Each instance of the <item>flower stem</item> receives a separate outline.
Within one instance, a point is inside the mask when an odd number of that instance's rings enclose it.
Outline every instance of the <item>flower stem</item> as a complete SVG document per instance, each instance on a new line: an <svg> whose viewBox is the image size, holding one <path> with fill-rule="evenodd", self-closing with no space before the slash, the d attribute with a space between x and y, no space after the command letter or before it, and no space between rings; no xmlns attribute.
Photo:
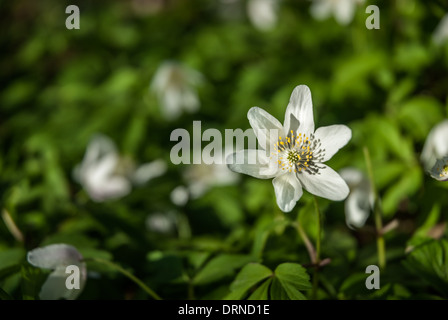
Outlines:
<svg viewBox="0 0 448 320"><path fill-rule="evenodd" d="M83 260L87 262L90 261L101 263L109 266L117 270L127 277L135 283L147 293L156 300L162 300L153 290L146 285L139 279L124 269L119 265L113 262L99 258L88 258Z"/></svg>
<svg viewBox="0 0 448 320"><path fill-rule="evenodd" d="M297 221L293 223L293 225L297 230L299 235L303 241L308 252L310 259L311 263L314 265L316 262L316 255L315 250L310 240L303 229L299 221Z"/></svg>
<svg viewBox="0 0 448 320"><path fill-rule="evenodd" d="M366 165L371 187L374 197L374 216L377 238L377 249L379 268L384 269L386 265L385 252L385 243L383 234L382 219L382 211L377 190L374 182L374 178L373 169L369 152L368 148L364 147L363 149Z"/></svg>
<svg viewBox="0 0 448 320"><path fill-rule="evenodd" d="M317 293L319 281L319 266L320 262L321 244L321 233L322 225L321 227L322 222L321 215L318 204L316 196L313 196L315 208L317 216L317 232L316 245L315 266L313 281L312 294L312 298L314 301L317 297Z"/></svg>
<svg viewBox="0 0 448 320"><path fill-rule="evenodd" d="M315 263L318 264L320 263L321 243L321 236L322 220L321 215L318 204L316 196L313 196L315 208L317 216L317 230L316 249L316 259Z"/></svg>
<svg viewBox="0 0 448 320"><path fill-rule="evenodd" d="M9 213L6 209L3 209L1 215L4 222L7 228L11 233L15 239L19 242L23 243L24 242L24 238L23 234L17 226L16 224Z"/></svg>

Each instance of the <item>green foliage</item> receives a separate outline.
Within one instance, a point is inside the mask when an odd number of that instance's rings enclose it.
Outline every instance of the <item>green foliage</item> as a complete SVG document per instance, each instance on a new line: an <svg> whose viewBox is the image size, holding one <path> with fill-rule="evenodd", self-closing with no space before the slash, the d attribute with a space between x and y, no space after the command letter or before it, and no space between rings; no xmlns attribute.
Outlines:
<svg viewBox="0 0 448 320"><path fill-rule="evenodd" d="M448 241L444 240L439 241L433 240L422 244L414 249L409 255L403 263L410 271L414 273L444 296L448 296Z"/></svg>
<svg viewBox="0 0 448 320"><path fill-rule="evenodd" d="M253 260L253 258L249 256L241 255L236 255L222 254L210 260L196 275L193 280L193 283L197 285L207 284L213 282L233 273L234 270L241 267L249 261Z"/></svg>
<svg viewBox="0 0 448 320"><path fill-rule="evenodd" d="M448 116L448 42L437 44L432 40L436 29L448 9L442 1L368 1L380 7L380 30L365 29L365 4L357 5L353 20L347 25L339 25L333 16L318 22L310 13L311 1L278 0L277 23L271 30L258 30L249 17L246 1L146 1L80 2L81 29L65 29L65 1L1 1L0 118L0 212L7 211L0 220L0 299L39 299L40 288L51 270L36 269L27 262L27 251L59 242L73 245L85 257L88 271L86 286L78 299L148 299L147 291L109 265L91 259L113 262L140 279L164 299L312 299L310 287L315 268L297 226L301 226L313 246L318 236L317 217L311 195L306 190L294 210L284 215L277 206L272 182L238 174L239 180L224 186L206 170L200 177L208 182L205 193L192 197L191 184L202 179L186 176L190 165L174 165L170 160L172 130L183 128L192 133L192 121L200 121L203 128L248 130L247 110L256 105L265 109L282 122L293 87L304 83L311 88L316 127L343 123L352 129L352 140L326 163L337 171L350 166L367 173L363 150L367 146L372 162L374 183L380 198L385 236L387 263L381 274L381 290L371 292L365 288L365 266L378 263L373 209L364 227L351 230L346 224L344 201L318 200L323 221L321 258L330 263L319 268L317 299L447 299L447 183L434 181L423 168L420 156L429 131ZM75 175L75 168L83 161L89 141L98 133L110 137L122 158L123 169L162 159L168 164L166 174L132 188L130 193L116 199L96 201ZM163 116L161 100L149 89L160 64L173 60L202 74L202 84L196 87L200 108L194 113L184 112L173 122ZM179 186L187 187L190 196L186 204L174 204L170 193ZM166 220L150 221L156 215Z"/></svg>
<svg viewBox="0 0 448 320"><path fill-rule="evenodd" d="M257 263L249 263L239 273L230 286L230 292L225 299L242 299L246 297L250 300L266 300L270 299L275 300L306 300L306 297L300 292L311 289L310 278L306 271L301 265L294 263L285 263L278 265L274 272L265 266Z"/></svg>

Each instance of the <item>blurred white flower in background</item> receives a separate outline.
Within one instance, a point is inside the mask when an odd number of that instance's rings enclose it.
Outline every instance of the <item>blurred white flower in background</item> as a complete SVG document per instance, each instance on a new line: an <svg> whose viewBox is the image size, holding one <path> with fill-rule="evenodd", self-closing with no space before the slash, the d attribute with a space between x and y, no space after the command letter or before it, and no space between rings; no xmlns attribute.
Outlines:
<svg viewBox="0 0 448 320"><path fill-rule="evenodd" d="M187 239L191 238L191 230L189 222L188 217L184 214L175 210L171 210L166 212L158 212L149 214L146 219L145 223L147 231L151 233L168 236L176 236L180 239Z"/></svg>
<svg viewBox="0 0 448 320"><path fill-rule="evenodd" d="M236 183L240 180L240 177L229 169L226 164L217 164L213 163L209 164L202 163L200 164L191 164L186 167L183 172L183 177L186 182L187 186L179 186L174 189L173 190L170 195L171 201L178 206L184 206L190 199L194 200L201 197L213 187L232 185Z"/></svg>
<svg viewBox="0 0 448 320"><path fill-rule="evenodd" d="M249 19L254 26L259 29L263 31L270 30L274 28L277 22L278 0L248 0L247 5L247 12Z"/></svg>
<svg viewBox="0 0 448 320"><path fill-rule="evenodd" d="M170 195L170 198L172 202L178 206L183 206L188 202L189 198L189 191L187 187L183 186L179 186L172 190L172 191Z"/></svg>
<svg viewBox="0 0 448 320"><path fill-rule="evenodd" d="M185 111L192 113L198 110L200 106L200 103L196 88L199 85L203 82L203 78L202 74L177 62L168 61L162 63L157 70L150 85L150 89L157 95L163 116L168 120L175 120Z"/></svg>
<svg viewBox="0 0 448 320"><path fill-rule="evenodd" d="M143 16L154 15L161 12L163 9L167 7L168 1L166 0L131 0L130 4L131 4L132 11L138 15Z"/></svg>
<svg viewBox="0 0 448 320"><path fill-rule="evenodd" d="M433 167L430 172L431 177L439 181L447 181L448 179L448 156L441 159L438 159Z"/></svg>
<svg viewBox="0 0 448 320"><path fill-rule="evenodd" d="M133 184L137 185L141 185L154 178L164 174L167 167L165 162L161 160L156 160L152 162L141 165L136 168L131 159L125 157L121 157L117 151L115 145L112 140L103 135L95 135L88 144L85 155L81 164L75 167L74 172L74 177L85 189L92 200L99 202L122 197L130 193Z"/></svg>
<svg viewBox="0 0 448 320"><path fill-rule="evenodd" d="M433 34L433 40L437 45L441 45L447 41L448 39L448 14L445 14L445 15L439 23L436 28Z"/></svg>
<svg viewBox="0 0 448 320"><path fill-rule="evenodd" d="M30 264L36 267L53 270L44 283L39 294L40 299L45 300L55 300L62 299L73 300L77 298L82 291L85 285L87 275L86 266L80 253L72 246L65 244L55 244L44 247L35 249L27 253L27 259ZM79 268L79 285L80 285L79 289L68 289L66 285L66 280L71 274L66 272L66 266L74 265Z"/></svg>
<svg viewBox="0 0 448 320"><path fill-rule="evenodd" d="M153 213L149 215L146 219L146 224L147 230L153 232L162 234L166 234L173 233L177 228L178 223L176 214L173 212L169 212L165 213Z"/></svg>
<svg viewBox="0 0 448 320"><path fill-rule="evenodd" d="M226 164L204 164L192 164L187 167L183 174L184 177L187 182L189 193L192 199L196 199L202 196L213 187L232 185L239 181L240 177L229 169Z"/></svg>
<svg viewBox="0 0 448 320"><path fill-rule="evenodd" d="M366 176L359 170L354 168L345 168L339 171L339 173L346 182L350 189L350 193L345 202L345 207L346 223L349 228L359 228L363 226L369 216L374 204L374 195L371 189L370 183Z"/></svg>
<svg viewBox="0 0 448 320"><path fill-rule="evenodd" d="M364 0L312 0L310 11L311 15L317 20L323 20L329 18L332 14L336 21L341 25L348 25L353 19L355 12L356 6L360 4L364 3Z"/></svg>
<svg viewBox="0 0 448 320"><path fill-rule="evenodd" d="M433 168L435 164L437 159L441 159L448 156L448 119L445 119L432 128L428 135L424 144L420 158L426 170L429 171Z"/></svg>

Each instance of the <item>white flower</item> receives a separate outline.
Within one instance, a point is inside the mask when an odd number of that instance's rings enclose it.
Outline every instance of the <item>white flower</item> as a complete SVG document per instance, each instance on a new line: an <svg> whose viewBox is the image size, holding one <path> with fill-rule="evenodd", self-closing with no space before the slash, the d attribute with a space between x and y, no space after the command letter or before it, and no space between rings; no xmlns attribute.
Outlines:
<svg viewBox="0 0 448 320"><path fill-rule="evenodd" d="M187 187L183 186L179 186L172 190L172 191L170 195L170 198L173 203L178 206L183 206L188 202L189 198L189 191Z"/></svg>
<svg viewBox="0 0 448 320"><path fill-rule="evenodd" d="M166 6L168 4L163 0L132 0L131 3L131 7L134 13L140 16L143 16L154 15L161 12Z"/></svg>
<svg viewBox="0 0 448 320"><path fill-rule="evenodd" d="M351 131L346 125L335 125L323 127L314 130L313 108L310 89L303 85L296 87L292 93L285 115L284 125L267 112L257 107L251 108L248 113L248 119L257 137L260 148L266 148L266 150L242 150L230 155L227 159L228 167L236 172L247 174L257 178L266 179L272 178L278 205L282 211L287 212L291 211L303 193L302 187L312 194L332 200L342 200L346 198L349 192L348 186L338 173L323 163L328 160L351 139Z"/></svg>
<svg viewBox="0 0 448 320"><path fill-rule="evenodd" d="M162 160L158 160L144 164L135 169L131 160L120 156L117 151L113 141L107 137L102 135L95 135L87 147L82 163L75 168L74 173L75 179L83 185L92 200L99 202L107 200L120 198L130 193L133 183L139 185L163 174L166 170L166 165Z"/></svg>
<svg viewBox="0 0 448 320"><path fill-rule="evenodd" d="M421 155L421 161L423 162L424 166L427 171L431 170L435 164L437 159L441 159L446 156L448 156L448 119L446 119L441 122L437 124L434 128L432 128L426 139Z"/></svg>
<svg viewBox="0 0 448 320"><path fill-rule="evenodd" d="M441 45L447 41L448 39L448 14L445 14L445 15L440 22L436 28L433 34L433 40L437 45Z"/></svg>
<svg viewBox="0 0 448 320"><path fill-rule="evenodd" d="M53 270L44 283L39 294L40 299L45 300L55 300L62 299L73 300L77 298L82 291L85 285L87 273L85 264L82 255L72 246L65 244L55 244L44 247L35 249L27 253L27 259L29 263L36 267ZM72 265L79 267L79 276L80 274L79 285L79 289L68 289L66 285L66 280L72 273L66 273L66 267Z"/></svg>
<svg viewBox="0 0 448 320"><path fill-rule="evenodd" d="M238 182L241 177L230 170L225 163L220 163L219 159L213 159L210 154L205 153L201 155L204 162L197 164L190 164L183 170L182 174L187 186L178 186L171 192L170 197L173 203L179 206L185 205L189 199L197 199L201 197L213 187L225 186L234 184ZM224 160L228 152L229 148L224 148L225 155Z"/></svg>
<svg viewBox="0 0 448 320"><path fill-rule="evenodd" d="M167 120L176 120L184 110L185 110L191 113L197 111L201 105L195 87L203 82L203 76L198 72L194 70L175 62L164 62L157 70L153 78L150 89L157 94L162 113Z"/></svg>
<svg viewBox="0 0 448 320"><path fill-rule="evenodd" d="M167 212L166 214L160 213L154 213L147 216L146 222L146 226L149 231L162 234L167 234L171 233L175 231L178 223L176 214L173 212Z"/></svg>
<svg viewBox="0 0 448 320"><path fill-rule="evenodd" d="M278 0L249 0L247 4L247 10L248 16L253 25L257 28L263 31L271 30L275 26L277 22L277 18Z"/></svg>
<svg viewBox="0 0 448 320"><path fill-rule="evenodd" d="M441 159L438 159L433 167L430 172L431 177L439 181L447 181L448 179L448 156L445 157Z"/></svg>
<svg viewBox="0 0 448 320"><path fill-rule="evenodd" d="M239 180L239 176L233 172L224 164L214 164L216 163L208 164L203 163L201 164L193 164L188 166L184 172L184 177L188 185L188 189L192 199L200 198L204 194L213 187L230 185L234 184Z"/></svg>
<svg viewBox="0 0 448 320"><path fill-rule="evenodd" d="M359 228L363 226L369 216L374 204L374 196L368 179L360 170L353 168L345 168L339 171L340 175L347 183L350 189L350 193L345 202L345 207L346 223L349 228Z"/></svg>
<svg viewBox="0 0 448 320"><path fill-rule="evenodd" d="M364 2L364 0L314 0L310 8L310 12L313 17L318 20L324 20L333 15L337 22L342 25L346 25L350 23L353 19L356 5Z"/></svg>

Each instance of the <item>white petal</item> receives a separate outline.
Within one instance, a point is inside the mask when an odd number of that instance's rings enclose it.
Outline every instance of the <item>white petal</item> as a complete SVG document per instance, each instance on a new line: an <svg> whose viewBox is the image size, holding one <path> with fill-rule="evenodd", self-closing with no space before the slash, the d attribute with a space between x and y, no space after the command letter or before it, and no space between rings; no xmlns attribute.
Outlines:
<svg viewBox="0 0 448 320"><path fill-rule="evenodd" d="M66 283L67 278L72 274L70 273L66 273L66 265L62 265L57 267L48 277L44 283L39 294L40 300L57 300L61 299L72 300L76 299L80 294L85 286L86 278L86 268L84 262L77 265L80 269L79 289L74 288L70 289L67 288Z"/></svg>
<svg viewBox="0 0 448 320"><path fill-rule="evenodd" d="M421 160L424 164L426 170L430 170L434 165L437 159L444 158L442 157L448 156L448 118L435 126L429 133L426 140L422 150L421 156Z"/></svg>
<svg viewBox="0 0 448 320"><path fill-rule="evenodd" d="M211 164L213 184L217 186L230 185L235 183L239 181L240 177L239 175L232 171L224 164Z"/></svg>
<svg viewBox="0 0 448 320"><path fill-rule="evenodd" d="M85 263L82 262L83 256L72 246L64 244L54 244L44 247L35 249L27 253L27 259L29 263L37 267L54 270L49 276L43 285L40 292L40 298L44 300L67 299L75 299L81 292L85 283L87 273ZM70 290L66 288L66 280L70 273L65 273L66 267L72 265L78 266L80 273L80 289L72 289Z"/></svg>
<svg viewBox="0 0 448 320"><path fill-rule="evenodd" d="M170 78L173 71L176 67L176 64L172 62L166 61L161 64L156 71L156 72L153 77L150 87L150 89L158 94L160 94L166 88L169 83Z"/></svg>
<svg viewBox="0 0 448 320"><path fill-rule="evenodd" d="M55 269L59 265L65 265L78 264L83 258L82 256L73 246L64 244L53 244L41 248L37 248L28 252L27 257L28 262L33 265L37 267L49 269Z"/></svg>
<svg viewBox="0 0 448 320"><path fill-rule="evenodd" d="M436 156L438 158L448 156L448 120L444 120L435 127L434 134L434 138L433 136L434 141Z"/></svg>
<svg viewBox="0 0 448 320"><path fill-rule="evenodd" d="M253 25L259 29L264 31L272 29L275 25L277 21L277 4L276 0L249 0L247 4L247 10L248 16Z"/></svg>
<svg viewBox="0 0 448 320"><path fill-rule="evenodd" d="M174 214L170 214L170 212L166 212L168 213L156 213L148 215L148 216L145 223L148 230L154 232L165 234L169 233L175 230L176 224L176 217Z"/></svg>
<svg viewBox="0 0 448 320"><path fill-rule="evenodd" d="M119 176L115 176L109 178L101 183L86 189L93 200L99 202L103 202L101 201L116 199L125 196L131 192L131 184L126 178Z"/></svg>
<svg viewBox="0 0 448 320"><path fill-rule="evenodd" d="M364 174L358 169L349 167L339 170L339 172L340 176L344 179L349 186L356 186L360 184L362 180L366 179L365 178Z"/></svg>
<svg viewBox="0 0 448 320"><path fill-rule="evenodd" d="M152 162L141 165L137 168L133 174L133 179L134 183L140 185L145 183L152 179L153 179L162 175L166 172L167 168L167 163L166 165L165 161L159 159Z"/></svg>
<svg viewBox="0 0 448 320"><path fill-rule="evenodd" d="M188 187L189 188L189 192L191 196L192 199L197 199L201 197L210 189L212 185L209 183L205 181L198 180L190 183Z"/></svg>
<svg viewBox="0 0 448 320"><path fill-rule="evenodd" d="M235 172L246 174L257 178L264 179L273 178L275 175L277 170L270 172L270 159L265 156L264 151L258 150L241 150L237 152L232 154L231 154L226 158L226 162L229 169Z"/></svg>
<svg viewBox="0 0 448 320"><path fill-rule="evenodd" d="M319 164L324 168L319 170L318 174L314 174L312 175L305 172L300 173L297 175L304 188L309 192L313 194L330 200L337 201L344 200L348 196L349 192L349 188L346 183L339 174L329 167L325 165Z"/></svg>
<svg viewBox="0 0 448 320"><path fill-rule="evenodd" d="M445 15L437 26L433 34L433 40L437 45L441 45L442 44L446 41L448 40L448 14L445 14Z"/></svg>
<svg viewBox="0 0 448 320"><path fill-rule="evenodd" d="M283 128L280 122L266 111L260 108L256 107L252 107L248 112L247 116L251 126L253 128L254 132L257 137L259 144L262 148L268 150L271 146L271 141L272 139L272 144L276 142L280 136L284 133Z"/></svg>
<svg viewBox="0 0 448 320"><path fill-rule="evenodd" d="M280 209L284 212L290 212L295 206L297 202L303 194L302 188L295 174L291 173L285 173L273 179L273 183L275 191L277 203Z"/></svg>
<svg viewBox="0 0 448 320"><path fill-rule="evenodd" d="M321 148L325 149L324 156L322 162L329 160L339 149L346 145L351 138L352 134L351 129L344 125L332 125L318 128L315 133L315 139L320 139L322 144Z"/></svg>
<svg viewBox="0 0 448 320"><path fill-rule="evenodd" d="M323 20L329 17L331 13L332 9L332 6L330 1L324 0L314 0L311 5L310 10L310 14L317 20Z"/></svg>
<svg viewBox="0 0 448 320"><path fill-rule="evenodd" d="M183 99L183 103L184 107L187 111L191 113L195 112L199 109L200 105L200 103L199 99L195 90L189 88L185 88L183 91L183 96L182 94Z"/></svg>
<svg viewBox="0 0 448 320"><path fill-rule="evenodd" d="M337 22L342 25L346 25L348 24L353 20L355 9L356 4L354 0L339 0L335 6L334 9L334 15Z"/></svg>
<svg viewBox="0 0 448 320"><path fill-rule="evenodd" d="M96 163L100 158L106 155L113 154L117 154L116 146L112 140L108 137L104 135L100 134L95 134L87 146L85 156L83 160L83 164L87 164L88 165Z"/></svg>
<svg viewBox="0 0 448 320"><path fill-rule="evenodd" d="M354 189L348 197L345 203L345 207L346 221L347 225L351 228L355 227L358 228L362 227L365 223L370 213L369 193L366 194L362 189Z"/></svg>
<svg viewBox="0 0 448 320"><path fill-rule="evenodd" d="M179 186L172 190L172 191L170 194L170 198L173 203L179 206L183 206L187 203L189 199L189 195L188 190L186 187L182 186Z"/></svg>
<svg viewBox="0 0 448 320"><path fill-rule="evenodd" d="M120 159L117 154L107 154L100 159L96 164L91 166L85 173L85 180L92 184L100 184L104 182L109 176L113 174Z"/></svg>
<svg viewBox="0 0 448 320"><path fill-rule="evenodd" d="M296 87L293 91L288 105L286 111L285 115L284 128L289 134L290 130L296 131L298 128L291 128L291 113L298 120L300 124L298 132L304 133L308 136L314 132L314 128L313 109L312 101L310 89L305 85L301 85Z"/></svg>
<svg viewBox="0 0 448 320"><path fill-rule="evenodd" d="M445 157L441 159L438 159L433 167L430 172L431 177L439 181L447 181L448 179L448 157Z"/></svg>
<svg viewBox="0 0 448 320"><path fill-rule="evenodd" d="M180 116L182 112L182 93L176 88L168 87L162 94L160 98L160 103L162 107L162 113L165 118L170 121L176 120Z"/></svg>

